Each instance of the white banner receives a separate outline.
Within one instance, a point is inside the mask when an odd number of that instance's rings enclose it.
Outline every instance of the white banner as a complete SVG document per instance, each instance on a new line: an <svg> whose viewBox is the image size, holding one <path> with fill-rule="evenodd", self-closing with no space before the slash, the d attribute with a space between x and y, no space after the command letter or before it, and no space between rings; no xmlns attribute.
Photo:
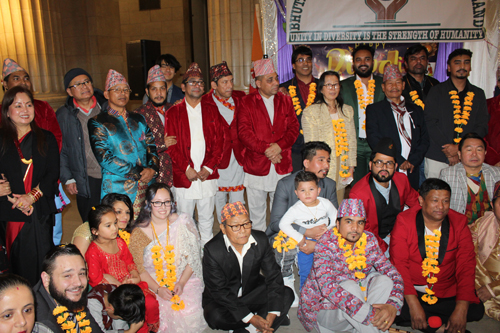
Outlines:
<svg viewBox="0 0 500 333"><path fill-rule="evenodd" d="M470 0L287 0L287 40L289 44L336 43L415 42L458 42L480 40L484 38L483 26L486 8L486 1Z"/></svg>

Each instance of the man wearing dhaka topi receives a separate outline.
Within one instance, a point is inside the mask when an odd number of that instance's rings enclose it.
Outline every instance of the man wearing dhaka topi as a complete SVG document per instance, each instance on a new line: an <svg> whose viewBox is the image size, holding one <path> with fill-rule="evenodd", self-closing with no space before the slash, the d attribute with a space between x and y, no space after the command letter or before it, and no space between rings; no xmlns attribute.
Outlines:
<svg viewBox="0 0 500 333"><path fill-rule="evenodd" d="M389 329L403 304L403 279L396 269L385 256L378 244L377 240L373 234L364 230L366 215L362 199L344 199L340 205L335 228L326 232L315 246L314 262L310 273L302 289L298 313L299 319L308 332L314 329L321 333L342 332L358 332L367 333L385 331Z"/></svg>

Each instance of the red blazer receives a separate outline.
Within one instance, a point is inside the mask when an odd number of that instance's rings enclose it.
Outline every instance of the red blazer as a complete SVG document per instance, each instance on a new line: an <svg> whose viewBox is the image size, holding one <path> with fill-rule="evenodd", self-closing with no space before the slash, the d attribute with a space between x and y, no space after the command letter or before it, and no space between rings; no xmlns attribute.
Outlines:
<svg viewBox="0 0 500 333"><path fill-rule="evenodd" d="M361 199L364 204L367 216L365 227L365 229L373 233L376 237L383 252L387 251L388 244L381 239L378 233L378 220L375 200L371 191L369 183L369 178L372 173L369 173L355 184L351 190L349 196L349 198ZM406 175L396 171L392 179L394 184L398 189L400 200L400 208L402 213L405 205L412 207L416 206L420 207L418 200L418 192L412 188Z"/></svg>
<svg viewBox="0 0 500 333"><path fill-rule="evenodd" d="M456 296L456 300L463 300L475 303L480 302L475 292L475 270L476 264L474 248L470 231L467 225L467 217L450 209L447 217L449 222L443 221L441 229L442 234L440 243L439 258L439 263L440 272L435 275L438 280L434 285L433 290L438 298L446 298ZM425 257L424 232L423 217L420 223L417 219L417 214L422 210L419 206L398 214L397 221L391 235L390 250L390 260L404 278L404 295L417 295L414 285L427 285L426 278L422 276L422 251ZM421 232L420 241L418 236ZM417 228L422 231L417 232Z"/></svg>
<svg viewBox="0 0 500 333"><path fill-rule="evenodd" d="M276 172L282 175L292 172L291 147L298 137L299 131L299 124L294 109L291 98L279 92L274 96L274 115L273 124L270 122L267 110L261 96L258 91L256 91L242 98L241 102L241 106L237 116L237 122L239 139L246 148L245 157L245 161L243 167L245 172L257 176L265 176L269 173L271 162L264 154L270 143L277 143L282 150L281 154L282 158L281 162L275 165Z"/></svg>
<svg viewBox="0 0 500 333"><path fill-rule="evenodd" d="M222 157L218 167L220 169L226 169L229 165L231 156L231 152L234 152L235 157L239 165L243 166L245 150L245 147L241 143L238 137L237 127L237 123L236 119L238 111L241 106L241 98L246 96L245 92L236 90L234 90L232 95L235 105L235 109L234 113L233 120L229 125L226 120L221 116L226 138L224 146L223 151ZM202 101L212 105L218 108L212 96L214 90L210 90L209 92L202 97Z"/></svg>
<svg viewBox="0 0 500 333"><path fill-rule="evenodd" d="M185 174L188 166L194 167L190 154L190 131L185 98L180 103L168 109L165 119L165 134L169 136L176 136L177 144L170 146L168 150L172 160L173 178L175 187L189 188L192 184L187 178ZM216 107L201 100L203 129L206 148L204 160L201 167L206 166L214 171L207 179L218 179L219 177L217 170L221 159L225 139L224 132L223 119Z"/></svg>

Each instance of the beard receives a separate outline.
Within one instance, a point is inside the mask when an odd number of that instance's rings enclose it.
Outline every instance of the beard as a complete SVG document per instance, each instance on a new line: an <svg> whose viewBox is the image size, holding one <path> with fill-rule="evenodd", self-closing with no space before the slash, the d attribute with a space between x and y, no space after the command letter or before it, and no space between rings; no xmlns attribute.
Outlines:
<svg viewBox="0 0 500 333"><path fill-rule="evenodd" d="M375 174L372 170L372 175L374 179L376 179L379 183L383 183L388 182L393 178L394 173L392 174L390 174L390 172L386 170L381 170L379 173ZM386 171L388 174L388 176L386 177L380 175L380 172L382 171Z"/></svg>
<svg viewBox="0 0 500 333"><path fill-rule="evenodd" d="M166 105L167 101L167 98L165 98L165 100L163 102L159 103L155 102L153 99L149 98L152 103L155 107L161 107L165 105Z"/></svg>
<svg viewBox="0 0 500 333"><path fill-rule="evenodd" d="M370 77L373 71L373 64L364 72L362 72L358 67L354 66L353 66L355 74L357 74L359 77L364 78Z"/></svg>
<svg viewBox="0 0 500 333"><path fill-rule="evenodd" d="M60 293L56 288L54 284L52 278L49 283L49 292L52 298L61 305L66 307L69 311L74 313L78 311L87 306L87 298L88 290L87 286L83 287L82 294L80 300L76 302L72 301L66 297L64 293Z"/></svg>

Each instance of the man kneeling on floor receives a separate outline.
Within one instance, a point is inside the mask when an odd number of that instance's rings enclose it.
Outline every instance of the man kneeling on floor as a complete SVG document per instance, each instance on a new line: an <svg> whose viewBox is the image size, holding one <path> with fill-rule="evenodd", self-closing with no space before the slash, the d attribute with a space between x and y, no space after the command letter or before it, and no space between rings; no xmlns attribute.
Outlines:
<svg viewBox="0 0 500 333"><path fill-rule="evenodd" d="M298 318L308 332L314 329L321 333L341 332L360 332L367 333L385 331L389 329L403 304L403 282L402 277L382 252L374 235L369 232L364 232L366 213L361 199L347 199L342 201L338 211L337 226L332 230L327 231L315 246L313 267L301 291L298 313Z"/></svg>
<svg viewBox="0 0 500 333"><path fill-rule="evenodd" d="M271 333L276 331L280 325L290 324L287 314L294 299L293 291L289 288L284 286L280 268L275 259L274 253L264 232L252 230L252 223L243 204L239 202L225 204L221 214L221 231L204 246L203 267L203 276L205 284L202 303L206 320L211 329L232 330L236 333L253 332Z"/></svg>

